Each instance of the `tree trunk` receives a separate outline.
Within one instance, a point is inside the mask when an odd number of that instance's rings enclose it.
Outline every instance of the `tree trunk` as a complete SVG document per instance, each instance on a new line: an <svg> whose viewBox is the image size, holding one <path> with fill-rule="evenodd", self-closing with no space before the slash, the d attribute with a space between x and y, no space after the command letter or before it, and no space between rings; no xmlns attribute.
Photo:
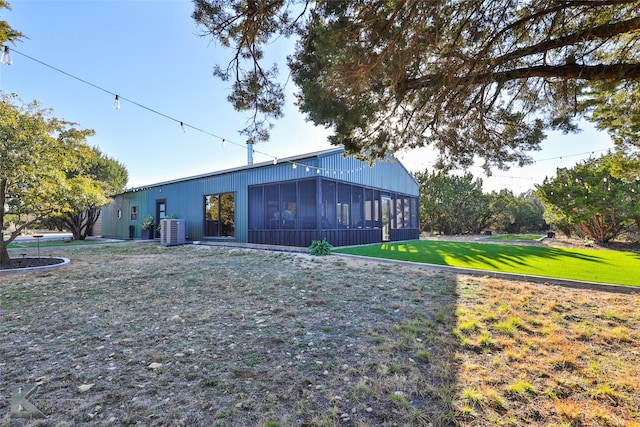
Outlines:
<svg viewBox="0 0 640 427"><path fill-rule="evenodd" d="M100 216L100 209L93 207L87 211L74 215L69 215L63 218L63 223L72 233L74 240L86 240L86 238L89 234L92 228Z"/></svg>
<svg viewBox="0 0 640 427"><path fill-rule="evenodd" d="M2 238L0 244L0 265L7 263L8 263L9 259L10 259L8 253L7 246L5 243L4 238Z"/></svg>
<svg viewBox="0 0 640 427"><path fill-rule="evenodd" d="M9 257L7 249L7 245L4 239L4 220L5 210L4 202L6 199L6 187L7 183L6 179L0 179L0 201L2 201L2 206L0 206L0 265L9 262Z"/></svg>

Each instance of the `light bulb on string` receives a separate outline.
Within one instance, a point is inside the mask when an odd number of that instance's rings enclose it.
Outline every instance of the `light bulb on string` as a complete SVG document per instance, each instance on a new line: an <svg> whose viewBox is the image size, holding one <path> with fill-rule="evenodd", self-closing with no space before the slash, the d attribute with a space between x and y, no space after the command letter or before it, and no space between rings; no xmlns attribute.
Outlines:
<svg viewBox="0 0 640 427"><path fill-rule="evenodd" d="M278 161L277 157L274 157L273 161L273 165L277 165Z"/></svg>
<svg viewBox="0 0 640 427"><path fill-rule="evenodd" d="M8 46L4 46L3 52L2 55L0 62L5 65L12 65L12 59L10 53L10 49Z"/></svg>
<svg viewBox="0 0 640 427"><path fill-rule="evenodd" d="M180 126L183 133L186 133L186 129L183 122L180 122Z"/></svg>
<svg viewBox="0 0 640 427"><path fill-rule="evenodd" d="M305 172L309 173L308 172L310 171L310 167L308 166L306 166Z"/></svg>
<svg viewBox="0 0 640 427"><path fill-rule="evenodd" d="M292 166L293 169L297 169L297 164L295 163L293 163Z"/></svg>
<svg viewBox="0 0 640 427"><path fill-rule="evenodd" d="M119 95L116 94L112 104L112 108L117 110L121 108L120 100L119 99Z"/></svg>
<svg viewBox="0 0 640 427"><path fill-rule="evenodd" d="M316 173L319 174L320 174L321 171L320 168L317 168Z"/></svg>
<svg viewBox="0 0 640 427"><path fill-rule="evenodd" d="M223 148L227 147L226 146L226 140L223 138L221 142L222 149Z"/></svg>

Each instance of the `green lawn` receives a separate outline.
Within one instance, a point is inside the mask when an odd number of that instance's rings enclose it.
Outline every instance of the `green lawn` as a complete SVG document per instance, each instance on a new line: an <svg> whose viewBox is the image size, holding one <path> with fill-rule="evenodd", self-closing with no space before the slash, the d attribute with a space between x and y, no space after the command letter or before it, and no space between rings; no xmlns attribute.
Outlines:
<svg viewBox="0 0 640 427"><path fill-rule="evenodd" d="M594 282L640 286L640 253L590 249L565 249L542 246L528 246L485 243L450 242L413 240L415 241L380 244L349 248L335 249L334 252L431 264L531 275L579 280Z"/></svg>

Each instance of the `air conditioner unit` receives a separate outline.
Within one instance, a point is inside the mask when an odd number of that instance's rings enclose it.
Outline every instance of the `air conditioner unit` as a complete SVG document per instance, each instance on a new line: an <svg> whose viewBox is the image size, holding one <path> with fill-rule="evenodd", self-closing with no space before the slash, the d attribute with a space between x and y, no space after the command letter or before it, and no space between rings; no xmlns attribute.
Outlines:
<svg viewBox="0 0 640 427"><path fill-rule="evenodd" d="M161 219L161 231L160 242L162 246L172 246L185 244L185 239L186 221L183 219Z"/></svg>

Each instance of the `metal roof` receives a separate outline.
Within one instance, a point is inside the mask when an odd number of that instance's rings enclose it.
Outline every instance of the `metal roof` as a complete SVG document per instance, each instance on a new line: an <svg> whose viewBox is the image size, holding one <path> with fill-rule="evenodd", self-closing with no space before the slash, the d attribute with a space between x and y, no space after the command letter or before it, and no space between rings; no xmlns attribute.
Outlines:
<svg viewBox="0 0 640 427"><path fill-rule="evenodd" d="M122 194L140 191L162 186L193 180L216 176L270 166L274 165L273 161L267 161L265 162L258 163L251 165L246 165L219 171L210 172L202 174L156 183L126 189ZM344 151L344 148L333 148L320 151L293 156L281 159L277 159L277 163L294 163L304 159L314 158L323 155Z"/></svg>
<svg viewBox="0 0 640 427"><path fill-rule="evenodd" d="M179 183L228 174L267 167L274 165L274 161L267 161L250 165L246 165L228 169L217 171L156 183L126 189L122 194L137 192L172 184ZM305 159L318 158L322 156L344 152L344 148L339 147L308 153L293 156L276 160L277 164L288 163L297 163ZM415 181L411 173L394 157L394 159L407 173ZM304 167L304 163L299 164Z"/></svg>

